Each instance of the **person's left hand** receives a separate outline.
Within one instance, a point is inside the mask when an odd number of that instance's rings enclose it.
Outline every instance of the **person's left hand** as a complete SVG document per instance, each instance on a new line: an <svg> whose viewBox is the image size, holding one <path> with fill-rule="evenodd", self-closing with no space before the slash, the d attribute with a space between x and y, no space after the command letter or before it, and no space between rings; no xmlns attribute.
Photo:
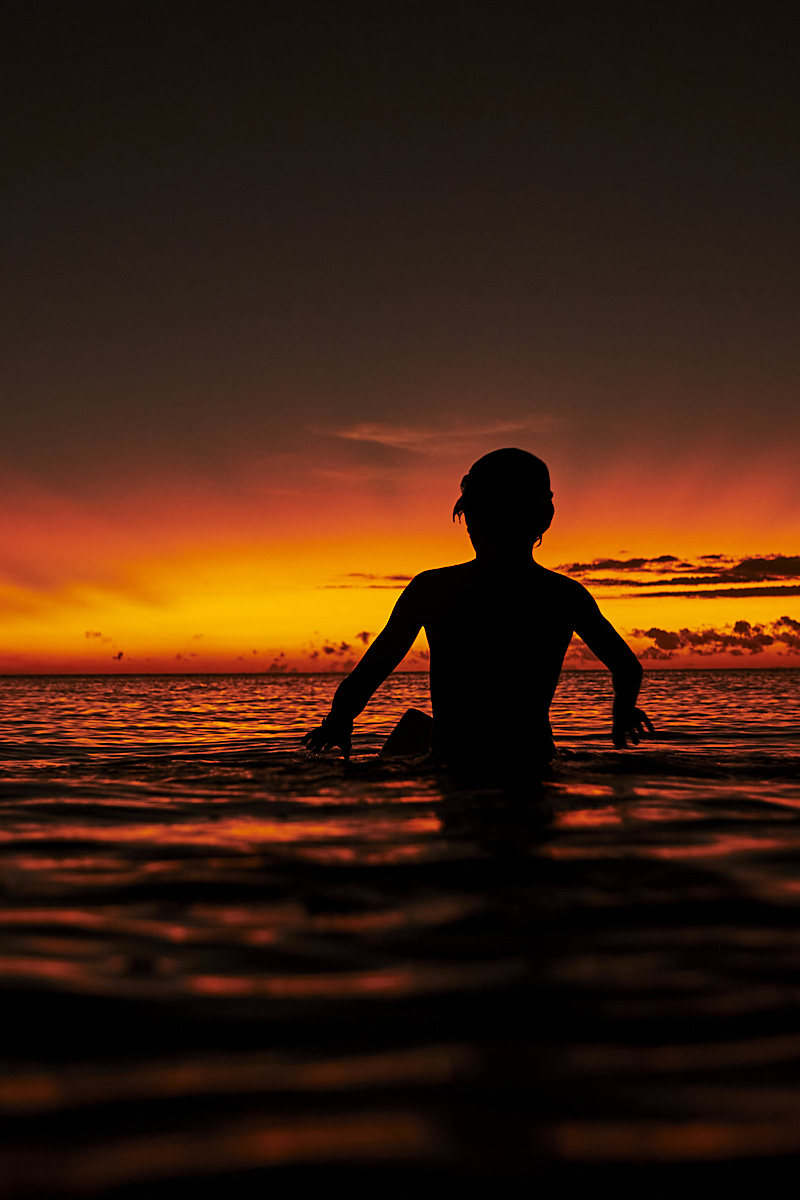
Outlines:
<svg viewBox="0 0 800 1200"><path fill-rule="evenodd" d="M622 749L627 748L627 737L635 745L639 744L640 740L655 732L654 727L644 711L631 705L622 705L615 703L614 708L612 738L616 749Z"/></svg>
<svg viewBox="0 0 800 1200"><path fill-rule="evenodd" d="M352 736L353 722L349 720L334 719L330 713L323 721L320 726L312 730L302 738L302 744L311 753L320 753L337 745L342 751L345 761L349 761L352 747Z"/></svg>

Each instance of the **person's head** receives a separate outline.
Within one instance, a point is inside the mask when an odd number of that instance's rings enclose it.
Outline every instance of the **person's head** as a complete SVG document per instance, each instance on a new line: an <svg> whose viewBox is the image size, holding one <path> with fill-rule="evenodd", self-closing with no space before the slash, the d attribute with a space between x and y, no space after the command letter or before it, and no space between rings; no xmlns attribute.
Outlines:
<svg viewBox="0 0 800 1200"><path fill-rule="evenodd" d="M517 447L495 450L476 461L461 481L461 496L453 509L453 519L464 514L470 538L477 552L489 550L504 552L530 551L550 525L554 514L548 467L541 459Z"/></svg>

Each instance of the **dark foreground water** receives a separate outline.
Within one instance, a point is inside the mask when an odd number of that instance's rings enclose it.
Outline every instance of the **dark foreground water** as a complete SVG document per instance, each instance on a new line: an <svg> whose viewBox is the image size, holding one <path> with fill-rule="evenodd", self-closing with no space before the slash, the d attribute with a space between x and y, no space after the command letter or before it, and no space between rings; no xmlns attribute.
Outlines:
<svg viewBox="0 0 800 1200"><path fill-rule="evenodd" d="M705 1179L710 1171L760 1183L800 1155L800 678L798 672L663 672L649 673L641 699L661 733L647 749L616 753L606 738L611 686L605 672L564 675L552 716L560 753L551 780L525 800L462 787L416 762L378 759L375 751L406 707L426 707L426 676L399 674L382 687L362 724L353 764L306 757L296 739L326 711L338 678L321 676L7 678L0 680L0 974L4 1019L0 1025L0 1192L5 1195L290 1196L348 1188L352 1195L547 1194L628 1181L635 1188Z"/></svg>

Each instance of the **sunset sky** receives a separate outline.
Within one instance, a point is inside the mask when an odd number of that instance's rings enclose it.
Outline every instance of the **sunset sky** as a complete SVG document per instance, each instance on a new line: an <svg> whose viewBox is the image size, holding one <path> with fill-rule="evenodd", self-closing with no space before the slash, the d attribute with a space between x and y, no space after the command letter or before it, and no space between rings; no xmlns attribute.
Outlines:
<svg viewBox="0 0 800 1200"><path fill-rule="evenodd" d="M0 672L342 669L358 658L415 572L472 557L465 529L450 520L460 478L480 453L515 444L542 456L551 468L557 517L536 558L579 577L649 666L800 666L800 339L798 335L800 111L796 73L800 20L790 6L699 4L295 3L9 5L1 73L12 133L2 157L2 402L0 406ZM406 665L425 667L422 639ZM570 664L593 665L575 645Z"/></svg>

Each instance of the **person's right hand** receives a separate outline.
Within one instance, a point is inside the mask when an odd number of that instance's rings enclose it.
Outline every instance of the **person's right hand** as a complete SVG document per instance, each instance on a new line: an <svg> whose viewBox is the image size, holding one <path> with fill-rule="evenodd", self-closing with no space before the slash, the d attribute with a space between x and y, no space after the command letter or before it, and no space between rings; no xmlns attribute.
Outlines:
<svg viewBox="0 0 800 1200"><path fill-rule="evenodd" d="M622 749L627 748L627 737L635 745L639 744L640 740L655 732L652 723L644 711L629 704L625 705L615 702L614 707L612 738L616 749Z"/></svg>
<svg viewBox="0 0 800 1200"><path fill-rule="evenodd" d="M312 730L302 738L302 744L311 753L316 754L337 746L342 750L345 761L349 760L351 754L353 721L336 720L329 713L320 726Z"/></svg>

